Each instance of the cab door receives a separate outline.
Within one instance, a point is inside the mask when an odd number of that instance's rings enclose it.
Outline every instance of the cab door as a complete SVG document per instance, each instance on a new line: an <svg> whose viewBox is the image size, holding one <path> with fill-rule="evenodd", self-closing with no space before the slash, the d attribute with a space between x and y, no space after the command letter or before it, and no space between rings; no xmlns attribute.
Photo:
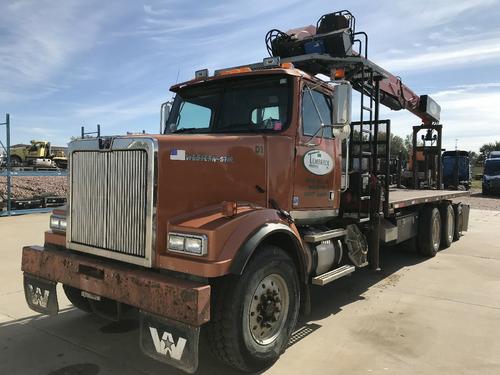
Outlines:
<svg viewBox="0 0 500 375"><path fill-rule="evenodd" d="M302 211L299 217L315 217L324 215L335 216L338 211L339 204L341 160L339 142L333 138L331 128L322 126L322 124L331 125L332 121L332 92L318 87L317 83L304 81L301 94L301 117L296 144L294 191L292 202L293 211ZM320 212L325 209L329 212Z"/></svg>

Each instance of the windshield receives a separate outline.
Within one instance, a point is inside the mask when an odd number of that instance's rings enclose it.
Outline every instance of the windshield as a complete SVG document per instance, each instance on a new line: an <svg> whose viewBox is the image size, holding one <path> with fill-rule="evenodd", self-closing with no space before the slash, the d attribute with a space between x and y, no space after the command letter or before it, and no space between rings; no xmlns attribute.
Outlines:
<svg viewBox="0 0 500 375"><path fill-rule="evenodd" d="M226 133L249 132L275 132L283 130L289 125L289 106L291 85L290 77L274 75L269 77L250 77L212 82L202 86L191 86L180 90L177 94L167 124L166 133Z"/></svg>
<svg viewBox="0 0 500 375"><path fill-rule="evenodd" d="M459 170L463 171L464 170L468 170L469 166L469 158L465 156L461 156L457 157L453 156L447 156L443 157L443 169L445 170L445 174L450 173L453 171L457 164L458 162L458 166Z"/></svg>
<svg viewBox="0 0 500 375"><path fill-rule="evenodd" d="M500 160L486 160L485 164L484 173L486 175L493 176L500 175Z"/></svg>

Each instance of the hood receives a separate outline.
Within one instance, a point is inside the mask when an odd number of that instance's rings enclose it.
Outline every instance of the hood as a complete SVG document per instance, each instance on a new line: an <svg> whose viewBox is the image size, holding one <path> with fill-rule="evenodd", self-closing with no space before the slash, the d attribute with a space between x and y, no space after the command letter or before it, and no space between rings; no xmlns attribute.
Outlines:
<svg viewBox="0 0 500 375"><path fill-rule="evenodd" d="M194 211L210 206L220 204L224 201L247 201L257 205L266 206L266 174L265 141L262 135L246 135L242 137L235 135L165 135L157 137L158 143L157 218L158 233L166 233L170 222ZM158 239L161 248L163 239Z"/></svg>

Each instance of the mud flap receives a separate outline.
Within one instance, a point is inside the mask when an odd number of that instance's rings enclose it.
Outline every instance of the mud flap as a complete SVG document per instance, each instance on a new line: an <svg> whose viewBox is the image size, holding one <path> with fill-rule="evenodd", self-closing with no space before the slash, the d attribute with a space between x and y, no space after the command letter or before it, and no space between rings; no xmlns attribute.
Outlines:
<svg viewBox="0 0 500 375"><path fill-rule="evenodd" d="M470 209L470 205L462 204L462 211L463 219L461 231L468 231L469 219Z"/></svg>
<svg viewBox="0 0 500 375"><path fill-rule="evenodd" d="M25 273L24 276L24 288L25 296L28 306L33 310L40 313L50 315L54 315L58 314L59 309L56 288L57 283L55 282L39 278Z"/></svg>
<svg viewBox="0 0 500 375"><path fill-rule="evenodd" d="M161 361L189 373L193 373L197 370L198 364L198 349L200 328L191 326L175 321L164 318L142 311L140 312L140 345L143 352L154 359Z"/></svg>

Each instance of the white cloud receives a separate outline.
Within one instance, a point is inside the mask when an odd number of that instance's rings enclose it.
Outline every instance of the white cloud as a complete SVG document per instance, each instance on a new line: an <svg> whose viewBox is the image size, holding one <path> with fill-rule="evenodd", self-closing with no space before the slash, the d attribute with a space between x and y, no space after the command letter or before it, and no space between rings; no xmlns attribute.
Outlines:
<svg viewBox="0 0 500 375"><path fill-rule="evenodd" d="M446 0L420 0L417 2L403 1L399 1L393 4L397 11L401 12L407 25L412 25L411 19L418 19L417 28L425 28L443 25L452 21L458 16L462 14L490 6L496 4L497 0Z"/></svg>
<svg viewBox="0 0 500 375"><path fill-rule="evenodd" d="M500 83L479 83L457 86L431 94L438 102L442 108L441 122L443 126L443 146L447 149L454 149L456 140L458 140L458 147L467 150L478 150L485 142L500 141L500 128L498 124L498 115L495 109L500 101ZM412 132L412 126L419 125L419 119L407 112L395 112L384 109L381 113L381 117L388 114L391 119L393 133L403 136Z"/></svg>
<svg viewBox="0 0 500 375"><path fill-rule="evenodd" d="M83 4L77 1L69 1L59 2L56 7L50 0L43 1L20 1L8 3L3 2L0 6L0 24L3 30L0 34L0 98L6 100L26 96L30 97L39 95L40 91L52 93L57 86L52 84L47 87L42 85L48 82L64 68L76 54L93 47L99 31L108 14L105 6L96 7L96 10L89 14Z"/></svg>
<svg viewBox="0 0 500 375"><path fill-rule="evenodd" d="M460 43L441 47L431 52L418 53L414 54L407 51L407 57L401 58L394 58L379 62L380 65L387 68L392 71L398 72L421 71L440 68L454 68L461 67L475 63L483 63L497 61L500 57L500 35L495 38L484 40Z"/></svg>

